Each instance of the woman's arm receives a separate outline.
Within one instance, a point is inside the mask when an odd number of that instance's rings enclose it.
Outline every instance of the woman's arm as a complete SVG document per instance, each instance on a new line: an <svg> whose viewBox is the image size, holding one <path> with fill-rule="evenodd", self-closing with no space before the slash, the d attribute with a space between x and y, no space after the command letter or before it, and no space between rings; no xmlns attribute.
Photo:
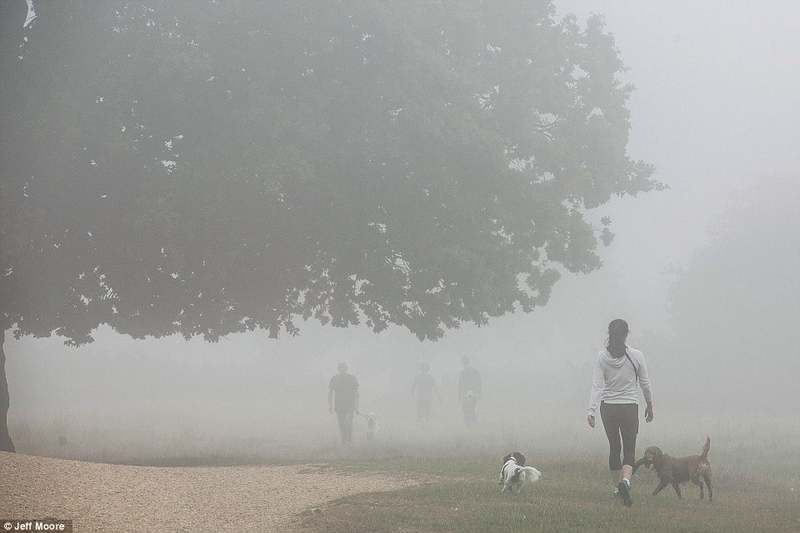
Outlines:
<svg viewBox="0 0 800 533"><path fill-rule="evenodd" d="M639 363L639 384L644 396L646 402L645 419L648 422L652 421L653 417L653 401L652 388L646 363L644 356L640 352Z"/></svg>
<svg viewBox="0 0 800 533"><path fill-rule="evenodd" d="M603 391L605 387L605 380L600 358L598 357L593 368L591 389L589 403L587 410L587 416L594 420L595 415L600 403ZM593 425L590 419L590 425Z"/></svg>

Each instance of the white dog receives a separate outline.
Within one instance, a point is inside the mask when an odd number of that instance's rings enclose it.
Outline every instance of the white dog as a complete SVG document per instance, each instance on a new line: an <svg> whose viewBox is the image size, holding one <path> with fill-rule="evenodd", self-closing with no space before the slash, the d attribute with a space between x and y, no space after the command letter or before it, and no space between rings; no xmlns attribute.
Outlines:
<svg viewBox="0 0 800 533"><path fill-rule="evenodd" d="M530 466L525 466L525 460L523 455L517 452L507 455L504 459L505 461L500 473L500 477L501 493L506 492L519 493L523 485L537 482L542 476L541 472L535 468Z"/></svg>

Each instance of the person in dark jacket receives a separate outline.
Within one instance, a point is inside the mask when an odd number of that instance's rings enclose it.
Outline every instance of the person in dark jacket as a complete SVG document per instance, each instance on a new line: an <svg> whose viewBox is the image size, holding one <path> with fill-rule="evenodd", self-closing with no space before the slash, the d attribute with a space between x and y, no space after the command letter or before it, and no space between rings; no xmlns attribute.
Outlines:
<svg viewBox="0 0 800 533"><path fill-rule="evenodd" d="M348 366L344 361L338 364L338 373L332 377L329 384L328 403L330 412L337 415L339 430L342 443L347 445L352 443L352 431L354 414L358 413L359 397L359 386L358 381L354 375L348 373Z"/></svg>
<svg viewBox="0 0 800 533"><path fill-rule="evenodd" d="M465 424L470 425L477 423L477 404L482 392L482 388L481 377L478 371L470 365L470 359L466 356L462 356L462 370L459 377L459 401L462 406Z"/></svg>

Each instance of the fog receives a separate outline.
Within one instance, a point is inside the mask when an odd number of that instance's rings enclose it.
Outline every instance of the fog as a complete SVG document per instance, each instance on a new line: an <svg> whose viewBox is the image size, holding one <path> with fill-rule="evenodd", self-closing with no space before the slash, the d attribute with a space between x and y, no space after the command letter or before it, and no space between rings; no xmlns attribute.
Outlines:
<svg viewBox="0 0 800 533"><path fill-rule="evenodd" d="M377 335L366 328L337 328L312 321L300 324L301 334L270 339L265 332L231 335L213 343L179 337L135 340L102 326L92 344L70 349L60 337L5 339L10 398L9 427L19 452L112 461L173 463L211 456L271 459L334 456L339 449L335 417L327 411L328 382L343 360L360 382L361 413L375 413L379 428L375 442L366 443L364 419L355 420L357 453L456 452L470 448L488 451L559 449L572 453L601 452L607 443L601 429L588 430L585 417L593 359L604 346L608 321L621 316L631 324L629 344L644 351L654 385L655 421L640 428L640 442L671 442L693 448L709 433L719 448L732 450L746 439L798 437L795 376L800 375L800 286L797 275L800 264L800 152L797 148L800 102L800 6L790 1L753 2L712 0L704 2L557 1L559 15L575 13L581 22L593 12L602 13L628 70L625 76L635 87L629 103L632 119L629 154L653 164L667 190L617 199L591 212L592 219L611 216L615 240L600 251L604 266L590 274L563 274L546 306L490 320L487 326L464 325L437 341L423 341L396 325ZM457 397L457 377L465 354L485 380L477 427L464 428ZM443 395L428 424L417 424L411 386L421 361L427 361Z"/></svg>

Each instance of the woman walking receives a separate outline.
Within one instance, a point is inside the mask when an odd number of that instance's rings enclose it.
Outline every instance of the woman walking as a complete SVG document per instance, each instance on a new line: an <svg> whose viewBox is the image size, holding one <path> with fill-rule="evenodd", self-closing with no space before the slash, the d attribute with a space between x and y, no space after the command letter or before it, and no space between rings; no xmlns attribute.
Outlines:
<svg viewBox="0 0 800 533"><path fill-rule="evenodd" d="M626 320L616 319L608 325L608 342L605 350L601 351L594 366L587 420L590 427L595 428L595 417L598 407L610 447L609 464L613 482L617 488L617 495L621 497L626 506L632 505L631 490L631 478L635 457L635 447L639 424L638 413L638 389L641 388L646 402L645 419L647 423L653 421L653 408L651 386L643 353L626 345L629 328Z"/></svg>

